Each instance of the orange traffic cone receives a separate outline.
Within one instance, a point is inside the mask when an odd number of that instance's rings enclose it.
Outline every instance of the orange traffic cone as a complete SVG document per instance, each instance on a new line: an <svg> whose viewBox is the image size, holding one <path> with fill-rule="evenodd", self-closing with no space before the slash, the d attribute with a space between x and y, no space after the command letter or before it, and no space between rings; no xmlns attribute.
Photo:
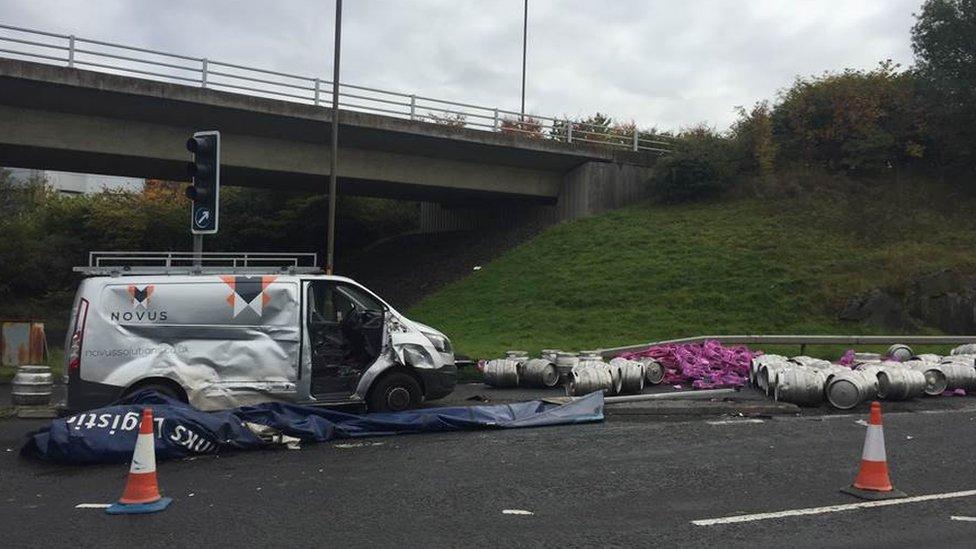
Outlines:
<svg viewBox="0 0 976 549"><path fill-rule="evenodd" d="M130 471L123 494L119 501L106 509L108 514L138 514L156 512L164 509L172 502L171 498L163 498L159 493L156 474L154 441L153 416L151 408L144 408L139 431L131 464Z"/></svg>
<svg viewBox="0 0 976 549"><path fill-rule="evenodd" d="M880 402L874 401L871 405L870 417L863 449L860 469L852 486L844 488L841 491L863 499L876 500L906 497L905 493L894 489L890 481L886 457Z"/></svg>

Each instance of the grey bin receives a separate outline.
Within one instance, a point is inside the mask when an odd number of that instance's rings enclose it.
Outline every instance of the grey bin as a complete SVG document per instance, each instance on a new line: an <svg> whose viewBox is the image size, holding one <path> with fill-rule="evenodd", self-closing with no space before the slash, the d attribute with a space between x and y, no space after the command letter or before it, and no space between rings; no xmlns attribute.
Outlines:
<svg viewBox="0 0 976 549"><path fill-rule="evenodd" d="M17 406L41 406L48 405L52 399L53 378L50 367L42 365L25 365L19 367L12 381L11 402Z"/></svg>
<svg viewBox="0 0 976 549"><path fill-rule="evenodd" d="M555 361L555 365L560 377L561 382L569 384L571 373L579 363L579 359L575 353L567 352L557 352Z"/></svg>
<svg viewBox="0 0 976 549"><path fill-rule="evenodd" d="M877 380L873 372L861 371L851 371L847 372L840 372L833 374L825 389L826 398L831 405L839 409L851 409L867 399L874 398L877 394Z"/></svg>
<svg viewBox="0 0 976 549"><path fill-rule="evenodd" d="M611 367L617 366L621 374L620 394L635 394L639 393L643 390L645 378L644 367L640 362L617 357L610 361Z"/></svg>
<svg viewBox="0 0 976 549"><path fill-rule="evenodd" d="M548 359L541 358L539 359L530 359L521 364L521 368L519 372L519 383L527 387L544 388L552 388L559 384L559 374L555 365Z"/></svg>
<svg viewBox="0 0 976 549"><path fill-rule="evenodd" d="M776 384L774 390L775 401L792 403L802 406L816 406L822 403L824 398L824 389L826 382L826 376L821 372L813 369L803 368L789 368L778 372Z"/></svg>
<svg viewBox="0 0 976 549"><path fill-rule="evenodd" d="M485 365L483 373L486 384L495 387L517 387L519 382L519 361L507 359L496 359L488 361Z"/></svg>
<svg viewBox="0 0 976 549"><path fill-rule="evenodd" d="M649 357L642 357L639 361L643 366L646 383L654 385L662 383L665 377L666 372L664 366L656 359Z"/></svg>
<svg viewBox="0 0 976 549"><path fill-rule="evenodd" d="M968 391L976 390L976 370L972 364L965 362L948 361L940 364L939 367L944 372L947 379L947 390L962 389Z"/></svg>
<svg viewBox="0 0 976 549"><path fill-rule="evenodd" d="M888 357L901 362L911 359L914 355L913 351L909 346L902 344L893 344L888 349L886 353Z"/></svg>
<svg viewBox="0 0 976 549"><path fill-rule="evenodd" d="M883 399L890 400L905 400L925 395L927 382L925 373L909 368L903 368L891 367L877 372L878 386L878 396Z"/></svg>
<svg viewBox="0 0 976 549"><path fill-rule="evenodd" d="M598 367L592 366L578 367L573 370L570 375L569 381L566 387L568 396L582 396L597 391L601 391L605 394L612 394L614 389L612 375L611 377L609 366L605 367Z"/></svg>

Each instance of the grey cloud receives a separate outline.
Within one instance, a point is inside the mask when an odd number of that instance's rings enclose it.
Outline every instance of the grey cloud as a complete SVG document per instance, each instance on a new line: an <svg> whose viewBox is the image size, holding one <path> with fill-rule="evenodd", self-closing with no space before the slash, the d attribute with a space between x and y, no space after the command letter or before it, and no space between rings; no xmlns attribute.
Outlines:
<svg viewBox="0 0 976 549"><path fill-rule="evenodd" d="M910 66L909 28L922 0L530 0L527 110L544 115L586 115L599 111L646 126L672 129L704 121L724 129L734 118L734 107L773 97L796 77L849 67L869 68L887 57ZM520 88L522 0L346 0L343 22L343 81L458 101L518 110ZM331 73L333 2L324 0L143 2L128 0L0 0L2 22L289 72L327 77Z"/></svg>

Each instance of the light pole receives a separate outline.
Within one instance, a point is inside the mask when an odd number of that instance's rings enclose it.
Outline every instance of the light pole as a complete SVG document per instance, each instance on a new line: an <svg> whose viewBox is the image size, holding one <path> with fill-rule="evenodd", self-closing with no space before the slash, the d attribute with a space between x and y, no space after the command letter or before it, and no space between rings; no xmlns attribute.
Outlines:
<svg viewBox="0 0 976 549"><path fill-rule="evenodd" d="M337 168L338 160L339 95L341 26L342 0L336 0L334 43L334 51L332 95L331 142L331 153L329 191L328 222L326 265L326 274L334 274L334 246L336 227Z"/></svg>
<svg viewBox="0 0 976 549"><path fill-rule="evenodd" d="M524 0L523 21L523 44L522 75L521 98L520 120L524 122L525 112L525 96L526 74L527 35L527 18L528 0Z"/></svg>

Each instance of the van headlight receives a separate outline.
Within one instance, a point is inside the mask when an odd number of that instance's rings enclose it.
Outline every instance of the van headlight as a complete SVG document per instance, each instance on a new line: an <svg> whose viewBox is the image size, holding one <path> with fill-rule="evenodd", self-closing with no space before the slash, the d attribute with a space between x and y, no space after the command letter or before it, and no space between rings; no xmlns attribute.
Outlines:
<svg viewBox="0 0 976 549"><path fill-rule="evenodd" d="M413 344L404 345L402 352L404 360L408 365L418 368L434 369L436 367L431 356L422 346Z"/></svg>
<svg viewBox="0 0 976 549"><path fill-rule="evenodd" d="M446 337L442 335L428 332L422 332L430 341L436 350L442 353L452 353L452 348L450 340Z"/></svg>

